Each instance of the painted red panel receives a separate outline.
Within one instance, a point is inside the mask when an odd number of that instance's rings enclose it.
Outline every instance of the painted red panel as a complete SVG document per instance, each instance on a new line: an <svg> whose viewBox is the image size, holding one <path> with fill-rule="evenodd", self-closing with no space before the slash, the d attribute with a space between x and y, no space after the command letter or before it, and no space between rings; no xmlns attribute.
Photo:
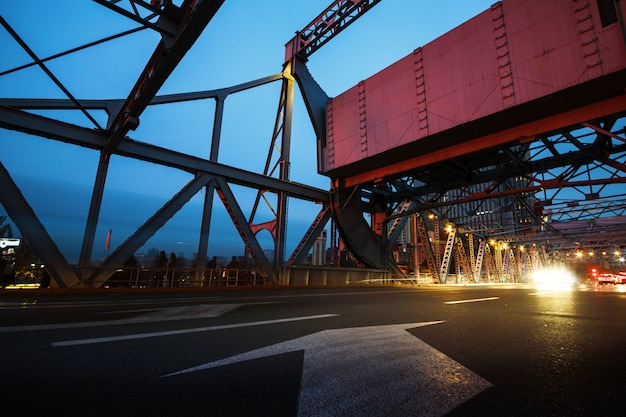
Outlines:
<svg viewBox="0 0 626 417"><path fill-rule="evenodd" d="M423 47L428 120L430 133L436 133L502 109L502 101L496 59L496 50L494 46L494 31L490 12L486 11Z"/></svg>
<svg viewBox="0 0 626 417"><path fill-rule="evenodd" d="M516 123L527 122L537 103L541 104L533 117L549 117L552 97L566 90L570 100L573 88L579 88L589 82L626 70L626 48L619 23L602 27L596 2L584 0L503 0L467 22L433 41L330 101L327 114L327 145L324 150L323 173L331 173L340 168L351 166L351 176L368 166L368 160L397 159L443 148L469 140L461 134L448 134L442 142L438 137L471 123L475 130L488 133L494 116L506 113L508 118ZM510 115L518 109L525 112L522 118ZM590 93L588 89L580 89L581 94ZM581 99L580 105L591 104ZM499 128L509 128L513 126L503 125ZM418 149L425 145L428 149Z"/></svg>
<svg viewBox="0 0 626 417"><path fill-rule="evenodd" d="M613 73L625 67L626 53L625 49L618 46L626 44L626 33L621 31L626 29L626 22L622 22L624 26L620 26L620 23L613 24L603 28L600 21L596 2L590 2L593 15L593 23L595 27L595 32L598 39L598 44L601 51L602 64L604 73ZM621 16L626 20L626 1L615 2L621 10Z"/></svg>
<svg viewBox="0 0 626 417"><path fill-rule="evenodd" d="M417 122L415 66L412 54L375 75L365 81L365 103L367 146L367 155L374 155L415 139Z"/></svg>
<svg viewBox="0 0 626 417"><path fill-rule="evenodd" d="M347 161L357 161L368 155L361 155L359 141L359 121L358 105L357 87L353 87L332 100L327 109L327 145L324 149L325 166L329 169L335 168L335 155L340 155L341 166ZM338 118L334 117L335 113L341 116Z"/></svg>
<svg viewBox="0 0 626 417"><path fill-rule="evenodd" d="M503 4L509 43L515 87L515 97L518 104L535 99L588 80L590 75L597 76L602 75L597 72L599 67L586 69L578 39L578 28L574 11L575 3L567 0L560 0L547 2L539 0L530 0L526 2L507 2ZM592 23L588 22L583 25L588 28ZM600 57L595 57L594 63L598 61Z"/></svg>

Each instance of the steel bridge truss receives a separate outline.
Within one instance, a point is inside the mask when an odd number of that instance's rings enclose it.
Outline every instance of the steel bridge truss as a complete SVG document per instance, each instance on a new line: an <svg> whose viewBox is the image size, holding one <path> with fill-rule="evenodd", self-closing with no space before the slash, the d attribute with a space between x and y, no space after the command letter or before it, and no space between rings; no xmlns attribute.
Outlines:
<svg viewBox="0 0 626 417"><path fill-rule="evenodd" d="M281 73L243 84L217 90L157 96L157 92L218 10L223 1L185 0L179 8L168 1L147 2L135 0L121 1L93 0L98 3L140 24L138 28L102 39L47 58L38 57L3 18L0 23L31 57L32 63L3 72L1 76L36 65L48 75L66 95L67 99L0 99L0 127L39 136L98 151L100 155L78 266L70 265L23 195L6 168L0 162L0 202L59 287L101 286L119 267L141 247L198 192L206 190L198 248L197 272L205 267L214 195L218 196L245 245L246 251L254 263L254 268L274 284L278 282L281 267L303 260L330 217L328 191L292 182L289 176L292 108L295 82L289 61ZM191 174L192 179L142 225L100 263L92 265L92 253L110 160L114 154L173 168ZM157 31L161 39L127 98L116 100L84 100L74 97L47 66L48 61L148 28ZM218 157L225 100L229 95L268 84L279 81L282 85L276 113L276 120L263 173L252 172L219 163ZM199 158L131 139L127 134L138 126L141 115L148 106L192 101L211 100L216 102L209 158ZM285 264L285 240L288 199L297 199L321 204L320 211ZM90 120L94 128L86 128L35 114L30 110L79 110ZM246 216L232 190L232 185L242 186L258 192L250 214ZM256 233L266 229L274 239L273 259L268 259L256 238ZM260 203L266 204L274 218L268 221L256 221ZM101 127L89 111L105 110L109 117L106 127Z"/></svg>
<svg viewBox="0 0 626 417"><path fill-rule="evenodd" d="M444 283L455 265L457 278L477 282L482 279L523 280L524 272L549 262L552 255L575 249L626 248L626 145L624 97L618 97L556 117L459 144L457 148L421 155L393 166L374 167L362 176L334 178L331 192L292 182L289 177L292 108L295 83L300 88L318 140L318 151L325 143L326 95L305 67L309 56L381 0L336 1L287 43L285 64L282 73L224 89L161 96L157 93L221 6L224 0L184 0L179 7L169 1L93 0L100 5L135 22L139 27L45 58L39 57L0 15L0 23L31 58L31 63L2 72L2 76L37 65L64 93L65 99L0 99L0 127L95 150L100 154L78 266L70 266L16 185L7 169L0 163L0 202L60 287L99 286L197 193L206 190L198 248L198 267L205 266L214 195L220 199L258 269L272 282L278 282L280 268L301 261L333 214L335 222L332 226L333 242L336 228L361 265L392 268L391 250L410 217L425 220L432 214L439 222L416 224L433 278ZM90 264L110 160L114 154L187 172L193 178L96 267ZM76 98L47 65L51 60L144 30L154 30L161 39L127 97L119 100L87 100ZM282 83L275 123L263 172L251 172L220 163L218 159L225 100L229 95L274 82ZM148 106L197 100L215 100L210 154L204 159L131 139L127 134L137 128L142 114ZM290 198L322 203L318 214L288 260L284 249L288 202ZM90 129L42 116L29 110L78 110L90 121ZM250 214L247 218L230 186L242 186L258 192ZM260 230L269 230L274 240L274 258L268 260L255 237ZM267 204L274 217L269 221L255 220L261 203ZM90 112L103 109L109 117L102 127ZM438 223L451 225L452 235Z"/></svg>
<svg viewBox="0 0 626 417"><path fill-rule="evenodd" d="M361 231L355 249L369 264L383 264L389 260L389 253L382 254L368 250L380 239L389 249L396 244L396 232L413 215L426 219L430 213L459 231L458 236L469 234L486 242L493 241L511 248L532 248L538 245L548 249L545 256L562 259L576 252L591 253L595 251L623 253L626 246L626 113L621 112L486 149L425 165L397 176L390 175L373 182L334 190L334 207L340 207L338 215L346 228ZM473 241L454 245L454 239L440 243L436 224L430 232L439 243L429 244L424 226L418 225L416 234L424 248L423 254L434 282L445 281L451 257L460 257L458 267L477 254L460 252L463 247L472 247ZM525 259L494 253L494 247L484 254L487 268L482 271L501 278L510 264L520 277L520 265L525 265ZM471 280L481 279L474 263L463 272Z"/></svg>
<svg viewBox="0 0 626 417"><path fill-rule="evenodd" d="M414 275L419 283L516 283L531 282L533 273L546 267L562 265L562 259L557 259L548 255L545 245L511 245L505 242L499 242L479 237L451 224L432 214L414 213L410 218L418 232L413 248L424 255L427 270L425 274L418 261L414 268ZM441 227L441 223L446 223L446 227ZM454 265L454 270L449 269Z"/></svg>

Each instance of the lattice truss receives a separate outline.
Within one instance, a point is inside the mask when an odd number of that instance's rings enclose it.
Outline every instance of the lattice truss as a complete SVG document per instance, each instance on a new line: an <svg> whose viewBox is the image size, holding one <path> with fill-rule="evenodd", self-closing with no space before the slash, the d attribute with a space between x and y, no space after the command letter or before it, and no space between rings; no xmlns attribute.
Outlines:
<svg viewBox="0 0 626 417"><path fill-rule="evenodd" d="M42 71L61 93L59 98L0 98L0 128L39 136L98 152L94 183L83 237L78 268L71 266L14 181L10 173L0 160L0 202L60 287L100 286L128 259L197 194L205 193L204 205L199 222L198 270L205 266L214 194L220 199L243 243L254 268L271 282L278 283L278 273L289 255L289 263L302 260L329 219L328 191L294 182L290 178L290 143L292 110L295 81L286 62L282 72L234 86L179 94L156 95L220 8L224 0L143 1L139 0L93 0L106 14L118 16L114 30L123 26L121 31L64 51L44 56L0 15L0 26L29 58L31 62L11 68L3 68L0 77L10 77L17 72L32 70ZM102 205L111 161L121 157L155 164L187 175L188 182L174 192L170 199L99 263L93 268L93 253ZM260 155L261 169L242 169L220 161L218 156L226 97L272 83L278 83L274 127L267 140L269 150L264 164ZM133 139L132 134L149 106L211 101L214 115L204 116L213 130L204 141L210 145L206 155L196 155L174 150L176 145L151 144L147 138ZM147 42L135 51L148 60L136 74L136 81L118 98L80 98L73 87L81 80L64 78L62 60L76 56L71 65L86 57L83 81L91 79L91 88L111 82L119 90L120 80L115 76L128 71L123 64L112 66L106 55L99 56L91 52L93 47L124 41L139 34ZM312 224L293 253L286 254L287 200L307 202L314 206ZM262 230L268 231L274 241L268 256L256 235ZM250 189L257 195L253 202L240 202L236 190L241 187ZM82 27L80 40L93 36ZM38 40L52 44L54 39Z"/></svg>
<svg viewBox="0 0 626 417"><path fill-rule="evenodd" d="M287 199L321 203L321 209L286 264L300 261L330 217L333 202L327 191L290 182L290 131L294 78L298 80L319 140L323 134L326 97L307 72L303 60L380 0L336 1L294 37L287 47L284 71L256 81L217 90L160 96L156 95L224 1L185 1L93 0L97 4L121 16L135 25L72 49L42 57L0 15L0 24L30 58L30 63L1 71L0 78L36 66L62 91L62 98L50 99L24 98L0 98L0 127L98 151L99 158L79 262L82 267L90 265L111 156L120 156L166 166L189 174L191 180L93 271L82 269L80 274L66 261L13 182L10 174L0 162L0 203L21 221L20 228L61 286L76 286L78 282L98 285L141 246L200 190L207 191L197 253L206 254L213 192L223 204L255 264L273 281L277 281L277 269L284 265ZM343 230L359 230L347 238L361 245L360 251L368 265L384 265L386 261L380 242L363 233L359 217L369 218L375 231L384 224L393 244L409 215L431 213L455 226L457 231L518 244L548 243L554 248L626 248L626 114L620 113L481 151L452 158L351 189L338 190L334 209ZM52 64L58 59L145 31L151 32L154 50L123 98L86 100L76 95ZM232 94L274 82L282 84L265 167L256 173L219 163L218 153L225 99ZM199 157L130 138L129 134L137 128L144 110L153 105L191 102L212 99L215 104L210 153ZM258 193L250 212L245 215L231 185L253 188ZM81 123L67 123L38 113L44 111L70 109L82 113ZM274 258L268 260L255 236L260 229L269 230L274 239ZM262 201L269 207L269 217L256 219ZM354 194L360 199L356 205L351 199Z"/></svg>
<svg viewBox="0 0 626 417"><path fill-rule="evenodd" d="M605 119L582 124L535 137L522 144L494 148L479 155L467 155L432 165L403 177L366 187L362 190L365 212L385 208L391 220L396 220L411 213L433 213L464 231L479 236L522 244L549 243L552 247L565 249L598 248L615 250L626 247L626 116L616 115Z"/></svg>

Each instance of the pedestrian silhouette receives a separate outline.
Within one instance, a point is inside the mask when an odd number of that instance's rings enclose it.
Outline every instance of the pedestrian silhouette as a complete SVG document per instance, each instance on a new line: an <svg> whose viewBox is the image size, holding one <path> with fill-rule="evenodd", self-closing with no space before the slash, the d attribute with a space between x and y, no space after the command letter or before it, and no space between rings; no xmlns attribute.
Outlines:
<svg viewBox="0 0 626 417"><path fill-rule="evenodd" d="M233 257L232 255L231 261L228 263L227 268L232 269L238 269L239 267L239 263L234 255Z"/></svg>
<svg viewBox="0 0 626 417"><path fill-rule="evenodd" d="M176 270L177 263L177 259L176 255L173 252L169 254L168 270L172 272L168 278L172 280L171 285L174 286L175 268Z"/></svg>
<svg viewBox="0 0 626 417"><path fill-rule="evenodd" d="M214 285L217 283L213 281L215 280L217 276L217 258L218 257L214 256L207 262L207 272L205 276L205 278L209 281L210 285Z"/></svg>
<svg viewBox="0 0 626 417"><path fill-rule="evenodd" d="M159 257L157 261L157 269L154 275L154 281L153 286L158 287L162 285L165 278L165 268L166 270L168 260L167 259L166 252L162 250L159 253Z"/></svg>

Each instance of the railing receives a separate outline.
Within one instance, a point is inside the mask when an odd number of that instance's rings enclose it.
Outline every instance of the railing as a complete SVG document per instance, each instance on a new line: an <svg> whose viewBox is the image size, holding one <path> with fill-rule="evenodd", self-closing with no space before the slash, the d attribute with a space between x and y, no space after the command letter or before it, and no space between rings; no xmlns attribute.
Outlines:
<svg viewBox="0 0 626 417"><path fill-rule="evenodd" d="M219 268L198 270L193 268L121 267L105 282L102 288L179 288L192 287L196 288L258 286L269 285L268 279L257 272L243 268ZM388 270L378 269L298 265L281 269L279 284L283 286L335 286L358 285L388 285L409 284L426 285L434 283L432 275L423 271L416 277L412 274L400 276ZM20 276L0 287L9 289L9 284L16 288L38 287L41 277ZM447 284L471 284L470 276L449 274ZM82 275L87 277L98 271L96 266L87 268ZM496 282L496 280L485 278L484 283ZM83 282L85 288L89 287L88 282Z"/></svg>
<svg viewBox="0 0 626 417"><path fill-rule="evenodd" d="M117 270L106 282L102 287L109 288L115 287L138 288L172 288L195 287L224 286L254 286L267 284L267 279L254 271L249 271L245 269L221 268L196 270L192 268L156 268L134 267L125 267Z"/></svg>
<svg viewBox="0 0 626 417"><path fill-rule="evenodd" d="M270 284L267 279L254 271L243 269L221 268L197 270L192 268L161 268L125 267L117 270L101 288L123 288L146 289L150 288L223 287L261 286ZM336 286L359 285L387 285L410 284L424 285L435 284L432 275L423 271L416 277L412 274L403 277L386 270L376 269L336 267L321 267L300 265L282 269L279 284L283 286ZM2 283L0 289L35 289L40 287L41 277L23 275ZM468 275L449 274L446 284L474 284ZM480 281L484 284L501 282L493 277L488 276ZM95 267L86 272L85 277L94 272ZM520 282L531 282L528 278ZM506 282L515 282L511 279Z"/></svg>
<svg viewBox="0 0 626 417"><path fill-rule="evenodd" d="M396 281L389 271L378 269L335 267L296 266L289 268L282 269L281 280L282 285L328 286L339 285L391 284L394 284Z"/></svg>
<svg viewBox="0 0 626 417"><path fill-rule="evenodd" d="M255 271L245 269L227 268L221 268L197 270L190 268L173 269L169 268L150 268L135 267L131 268L121 268L107 280L105 287L156 288L205 287L259 286L268 284L267 279ZM385 284L394 284L403 283L402 279L385 270L377 269L333 267L295 266L281 270L280 285L288 285L297 286L301 285L314 286Z"/></svg>

